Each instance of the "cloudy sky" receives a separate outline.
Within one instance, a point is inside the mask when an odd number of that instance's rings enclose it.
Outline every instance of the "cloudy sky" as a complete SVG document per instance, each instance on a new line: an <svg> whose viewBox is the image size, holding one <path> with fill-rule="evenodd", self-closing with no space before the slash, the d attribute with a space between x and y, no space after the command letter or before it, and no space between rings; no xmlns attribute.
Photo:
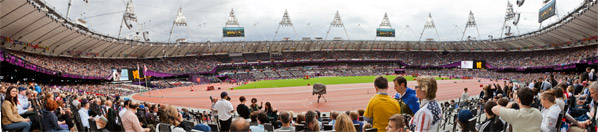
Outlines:
<svg viewBox="0 0 598 132"><path fill-rule="evenodd" d="M369 1L359 0L226 0L133 0L138 21L132 30L124 28L121 36L131 35L138 31L149 31L151 41L166 42L178 9L181 7L187 20L188 26L184 27L174 27L172 38L185 38L189 41L231 41L244 40L240 38L222 38L222 29L228 19L231 9L233 9L241 26L245 28L245 40L253 41L264 40L279 40L286 36L292 39L301 39L301 37L325 37L336 11L339 11L350 40L399 40L418 41L428 14L431 13L440 37L438 38L434 29L425 30L422 39L431 38L443 41L453 41L460 40L470 9L474 13L481 39L488 39L488 34L496 37L500 35L506 8L507 0L376 0ZM89 0L89 3L85 3L81 0L74 0L69 17L74 20L80 18L86 19L89 28L99 33L117 36L122 17L122 13L125 9L125 0ZM538 21L538 11L542 5L542 0L526 0L523 6L517 7L514 0L508 0L514 4L514 10L521 13L521 19L518 28L512 27L513 34L522 34L537 30L541 27ZM556 1L557 15L543 22L544 26L554 22L561 18L580 5L583 0ZM382 20L384 13L388 13L389 19L396 32L396 38L375 38L375 32ZM297 34L289 27L280 27L278 35L273 37L285 10L287 9ZM62 14L66 14L68 0L45 0L49 5ZM346 39L344 29L332 27L327 38L340 37ZM465 36L477 37L478 35L475 28L468 28Z"/></svg>

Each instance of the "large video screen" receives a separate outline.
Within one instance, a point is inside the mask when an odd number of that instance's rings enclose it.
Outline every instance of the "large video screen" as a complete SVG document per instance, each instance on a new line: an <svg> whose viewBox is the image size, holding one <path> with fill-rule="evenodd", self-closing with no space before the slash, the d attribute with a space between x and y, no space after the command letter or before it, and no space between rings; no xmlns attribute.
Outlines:
<svg viewBox="0 0 598 132"><path fill-rule="evenodd" d="M223 27L223 37L244 37L244 27Z"/></svg>
<svg viewBox="0 0 598 132"><path fill-rule="evenodd" d="M395 29L387 28L377 28L376 31L376 36L379 37L395 37Z"/></svg>
<svg viewBox="0 0 598 132"><path fill-rule="evenodd" d="M129 80L128 69L121 69L120 74L120 80L123 81Z"/></svg>
<svg viewBox="0 0 598 132"><path fill-rule="evenodd" d="M473 61L461 61L461 68L464 69L473 69L473 64L474 66Z"/></svg>
<svg viewBox="0 0 598 132"><path fill-rule="evenodd" d="M539 10L539 20L538 18L539 23L540 23L549 18L555 15L556 14L555 1L557 0L552 0L552 1L548 3L543 7Z"/></svg>

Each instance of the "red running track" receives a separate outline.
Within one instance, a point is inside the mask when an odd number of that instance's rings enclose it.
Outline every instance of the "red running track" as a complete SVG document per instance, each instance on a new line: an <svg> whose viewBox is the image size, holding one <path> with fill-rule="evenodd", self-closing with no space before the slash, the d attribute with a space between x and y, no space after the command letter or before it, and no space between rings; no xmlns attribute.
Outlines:
<svg viewBox="0 0 598 132"><path fill-rule="evenodd" d="M341 111L365 109L370 98L376 93L373 83L361 83L357 84L349 84L327 85L327 94L324 95L328 102L324 102L322 98L317 104L317 95L312 95L312 86L307 86L276 88L248 89L242 90L226 90L231 98L231 102L235 108L240 102L239 97L244 95L247 99L246 105L249 105L251 98L257 98L258 102L270 102L273 108L280 110L297 111L317 110L324 111ZM214 98L219 98L221 92L225 90L221 90L205 91L207 85L194 85L196 91L192 92L190 90L191 86L157 90L138 94L133 96L133 99L154 103L169 104L184 107L207 109L211 108L210 95ZM441 101L456 99L460 97L465 87L469 89L469 96L478 96L481 89L480 85L485 84L494 83L495 82L484 79L479 82L477 80L438 80L437 99ZM222 86L222 89L234 87L230 84L213 84L217 88ZM412 88L416 85L416 81L408 81L408 87ZM397 92L393 89L389 89L389 95L393 95ZM388 86L392 88L394 85L391 81Z"/></svg>

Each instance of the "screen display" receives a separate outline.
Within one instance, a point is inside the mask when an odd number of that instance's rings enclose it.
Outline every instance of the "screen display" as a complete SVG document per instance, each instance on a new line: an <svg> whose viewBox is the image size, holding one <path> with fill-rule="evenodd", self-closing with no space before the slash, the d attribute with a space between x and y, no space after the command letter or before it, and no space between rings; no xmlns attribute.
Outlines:
<svg viewBox="0 0 598 132"><path fill-rule="evenodd" d="M120 73L121 77L120 75L120 80L124 80L122 81L126 80L129 80L128 69L121 69Z"/></svg>
<svg viewBox="0 0 598 132"><path fill-rule="evenodd" d="M395 37L395 29L385 28L377 28L376 31L376 36L379 37Z"/></svg>
<svg viewBox="0 0 598 132"><path fill-rule="evenodd" d="M473 61L461 61L461 68L464 69L472 69L473 67Z"/></svg>
<svg viewBox="0 0 598 132"><path fill-rule="evenodd" d="M552 1L548 3L543 7L539 10L539 20L538 18L539 23L540 23L549 18L555 15L556 14L555 9L556 9L555 6L555 1L557 0L552 0Z"/></svg>
<svg viewBox="0 0 598 132"><path fill-rule="evenodd" d="M244 27L223 27L223 37L244 37Z"/></svg>

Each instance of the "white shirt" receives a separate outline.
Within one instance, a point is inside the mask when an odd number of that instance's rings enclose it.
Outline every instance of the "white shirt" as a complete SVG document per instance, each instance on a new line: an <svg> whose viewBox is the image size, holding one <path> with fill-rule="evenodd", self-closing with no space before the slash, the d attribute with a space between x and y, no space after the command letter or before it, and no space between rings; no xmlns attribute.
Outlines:
<svg viewBox="0 0 598 132"><path fill-rule="evenodd" d="M218 111L217 113L218 115L218 119L224 121L225 121L231 118L232 116L231 110L232 112L234 109L231 103L225 99L221 99L215 104L214 109Z"/></svg>
<svg viewBox="0 0 598 132"><path fill-rule="evenodd" d="M442 111L440 106L436 100L432 100L424 99L422 102L420 109L415 113L413 117L409 123L409 127L414 131L427 131L434 132L438 131L439 124L442 119ZM421 125L421 124L425 124L426 125Z"/></svg>
<svg viewBox="0 0 598 132"><path fill-rule="evenodd" d="M120 117L123 117L123 114L129 109L123 108L122 109L119 113L118 113Z"/></svg>
<svg viewBox="0 0 598 132"><path fill-rule="evenodd" d="M551 107L542 111L542 117L541 131L544 132L556 132L556 125L559 120L557 119L561 111L558 105L553 104Z"/></svg>
<svg viewBox="0 0 598 132"><path fill-rule="evenodd" d="M78 112L80 116L83 127L90 128L88 118L89 120L88 110L84 108L81 108Z"/></svg>
<svg viewBox="0 0 598 132"><path fill-rule="evenodd" d="M469 97L468 94L469 93L463 92L461 99L462 98L461 100L463 101L467 101Z"/></svg>

